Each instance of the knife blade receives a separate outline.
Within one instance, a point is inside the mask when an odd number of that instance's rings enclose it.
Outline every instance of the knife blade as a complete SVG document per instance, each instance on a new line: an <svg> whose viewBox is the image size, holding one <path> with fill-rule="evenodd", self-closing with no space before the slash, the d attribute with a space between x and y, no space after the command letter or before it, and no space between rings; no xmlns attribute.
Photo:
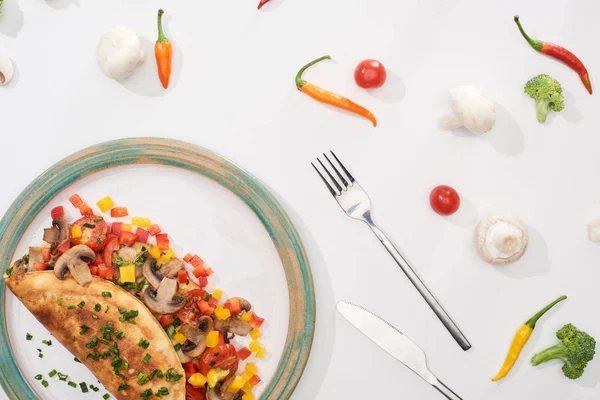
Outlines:
<svg viewBox="0 0 600 400"><path fill-rule="evenodd" d="M337 308L341 315L366 336L389 354L406 366L423 379L434 387L441 393L449 399L454 400L462 400L461 398L433 375L428 368L425 352L405 335L393 326L373 313L359 306L342 301L337 303Z"/></svg>

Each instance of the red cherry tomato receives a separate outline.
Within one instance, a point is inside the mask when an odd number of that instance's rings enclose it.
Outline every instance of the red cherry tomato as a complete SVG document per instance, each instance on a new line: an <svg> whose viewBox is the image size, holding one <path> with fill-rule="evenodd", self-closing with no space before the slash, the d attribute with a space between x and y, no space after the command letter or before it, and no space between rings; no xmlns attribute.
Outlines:
<svg viewBox="0 0 600 400"><path fill-rule="evenodd" d="M354 77L357 85L363 88L379 88L385 83L387 75L385 67L378 60L368 59L360 62L356 68L354 73Z"/></svg>
<svg viewBox="0 0 600 400"><path fill-rule="evenodd" d="M458 209L460 205L460 197L454 188L444 185L439 185L432 190L430 196L430 204L433 210L440 215L447 216L454 214Z"/></svg>
<svg viewBox="0 0 600 400"><path fill-rule="evenodd" d="M200 388L196 388L190 384L186 382L186 400L205 400L206 398L204 389Z"/></svg>
<svg viewBox="0 0 600 400"><path fill-rule="evenodd" d="M200 322L199 320L201 313L197 305L198 302L206 297L207 293L204 289L195 289L185 293L184 296L191 300L180 310L176 312L177 317L183 322L181 323L192 325L190 326L198 327Z"/></svg>
<svg viewBox="0 0 600 400"><path fill-rule="evenodd" d="M230 344L221 344L213 348L207 349L202 355L200 361L200 372L206 376L210 369L215 369L219 368L222 370L228 370L232 376L238 369L239 358L236 350L234 346Z"/></svg>
<svg viewBox="0 0 600 400"><path fill-rule="evenodd" d="M86 245L96 252L104 247L108 231L108 227L105 221L100 217L92 215L93 216L85 216L74 222L74 224L80 226L82 234L81 237L70 239L75 245L84 244Z"/></svg>

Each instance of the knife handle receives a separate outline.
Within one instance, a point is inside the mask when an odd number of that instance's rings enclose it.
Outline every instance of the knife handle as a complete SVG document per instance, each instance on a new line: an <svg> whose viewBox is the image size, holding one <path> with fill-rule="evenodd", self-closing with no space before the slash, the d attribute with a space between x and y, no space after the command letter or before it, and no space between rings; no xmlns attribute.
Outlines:
<svg viewBox="0 0 600 400"><path fill-rule="evenodd" d="M384 232L369 218L365 220L372 230L383 245L412 283L455 340L465 352L472 347L468 340L435 297L423 282L414 270L406 258L394 245Z"/></svg>
<svg viewBox="0 0 600 400"><path fill-rule="evenodd" d="M433 386L448 399L453 400L463 400L455 393L442 382L438 379L436 379L438 383L434 383Z"/></svg>

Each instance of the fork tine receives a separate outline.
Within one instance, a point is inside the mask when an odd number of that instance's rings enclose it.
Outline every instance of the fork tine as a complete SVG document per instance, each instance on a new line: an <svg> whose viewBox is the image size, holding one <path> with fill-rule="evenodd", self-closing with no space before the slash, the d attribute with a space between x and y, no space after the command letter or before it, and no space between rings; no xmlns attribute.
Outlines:
<svg viewBox="0 0 600 400"><path fill-rule="evenodd" d="M341 162L338 158L333 151L330 150L331 153L341 167L345 173L349 178L350 182L354 183L356 181L346 168Z"/></svg>
<svg viewBox="0 0 600 400"><path fill-rule="evenodd" d="M342 188L337 181L325 166L318 157L317 160L322 167L325 171L340 193L342 192Z"/></svg>
<svg viewBox="0 0 600 400"><path fill-rule="evenodd" d="M338 177L339 177L345 188L348 188L348 183L341 173L338 170L335 166L330 160L324 152L323 155L329 163L336 173Z"/></svg>
<svg viewBox="0 0 600 400"><path fill-rule="evenodd" d="M311 164L315 170L319 175L323 181L325 183L331 194L335 197L337 194L326 179L324 177L314 164L311 161Z"/></svg>

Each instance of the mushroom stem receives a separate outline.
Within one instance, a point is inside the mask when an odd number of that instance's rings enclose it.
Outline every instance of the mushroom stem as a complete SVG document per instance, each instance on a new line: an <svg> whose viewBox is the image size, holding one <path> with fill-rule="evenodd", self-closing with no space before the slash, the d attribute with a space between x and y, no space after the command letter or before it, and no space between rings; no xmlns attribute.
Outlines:
<svg viewBox="0 0 600 400"><path fill-rule="evenodd" d="M445 130L452 130L460 128L463 124L456 114L446 114L440 119L440 123L441 127Z"/></svg>

